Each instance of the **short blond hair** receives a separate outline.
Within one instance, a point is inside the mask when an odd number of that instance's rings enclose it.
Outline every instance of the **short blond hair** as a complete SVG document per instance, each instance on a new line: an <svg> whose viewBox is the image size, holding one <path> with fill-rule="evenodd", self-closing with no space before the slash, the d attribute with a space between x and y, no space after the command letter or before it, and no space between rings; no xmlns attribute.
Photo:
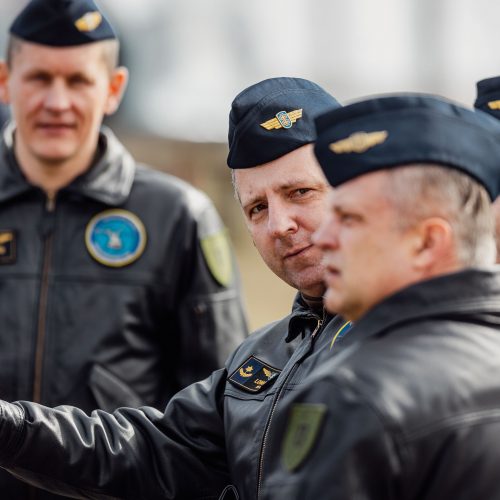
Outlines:
<svg viewBox="0 0 500 500"><path fill-rule="evenodd" d="M99 41L92 43L100 44L103 48L103 55L107 68L110 73L114 71L117 67L119 62L119 49L120 47L118 39L110 39ZM12 66L15 54L21 50L24 40L16 36L11 34L8 39L6 54L6 62L8 67L12 69Z"/></svg>

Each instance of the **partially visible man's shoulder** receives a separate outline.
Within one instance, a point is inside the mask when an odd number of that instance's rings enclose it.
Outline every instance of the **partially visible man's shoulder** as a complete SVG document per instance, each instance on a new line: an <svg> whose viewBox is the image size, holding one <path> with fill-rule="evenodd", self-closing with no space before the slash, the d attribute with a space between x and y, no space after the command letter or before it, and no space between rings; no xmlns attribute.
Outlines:
<svg viewBox="0 0 500 500"><path fill-rule="evenodd" d="M178 205L185 206L195 217L213 206L212 202L207 195L187 182L173 175L157 170L145 164L138 164L136 170L133 188L133 194L136 196L146 196L153 203L166 203L170 204L173 202Z"/></svg>

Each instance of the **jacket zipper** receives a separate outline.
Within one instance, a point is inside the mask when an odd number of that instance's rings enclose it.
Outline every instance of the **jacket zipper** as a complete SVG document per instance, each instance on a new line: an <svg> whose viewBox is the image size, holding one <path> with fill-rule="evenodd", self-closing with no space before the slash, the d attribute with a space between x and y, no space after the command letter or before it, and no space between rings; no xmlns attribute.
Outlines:
<svg viewBox="0 0 500 500"><path fill-rule="evenodd" d="M43 263L40 288L37 329L37 334L35 352L33 391L33 402L41 403L43 361L46 333L47 311L50 266L52 257L53 237L53 227L44 230L43 239ZM47 196L46 207L45 205L46 216L53 217L55 209L55 196Z"/></svg>
<svg viewBox="0 0 500 500"><path fill-rule="evenodd" d="M296 371L298 367L297 362L290 371L284 381L275 397L266 425L262 442L261 450L259 460L257 490L257 500L260 498L260 494L262 482L264 459L264 455L267 443L271 422L279 400L283 392L287 382ZM311 339L314 339L316 335L323 325L324 319L317 319L317 324L311 335Z"/></svg>

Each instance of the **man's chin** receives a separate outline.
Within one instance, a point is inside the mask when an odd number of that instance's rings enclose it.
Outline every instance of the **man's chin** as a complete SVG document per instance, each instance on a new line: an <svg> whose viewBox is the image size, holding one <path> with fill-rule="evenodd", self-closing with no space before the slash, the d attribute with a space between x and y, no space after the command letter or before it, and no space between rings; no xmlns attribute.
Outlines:
<svg viewBox="0 0 500 500"><path fill-rule="evenodd" d="M308 281L302 280L304 281L297 280L294 284L288 283L295 288L303 294L308 297L315 298L322 298L325 293L325 287L322 280Z"/></svg>
<svg viewBox="0 0 500 500"><path fill-rule="evenodd" d="M36 156L40 163L50 166L57 166L65 163L69 161L74 155L69 153L68 151L64 151L58 150L60 151L52 151L48 152L48 151L39 152Z"/></svg>

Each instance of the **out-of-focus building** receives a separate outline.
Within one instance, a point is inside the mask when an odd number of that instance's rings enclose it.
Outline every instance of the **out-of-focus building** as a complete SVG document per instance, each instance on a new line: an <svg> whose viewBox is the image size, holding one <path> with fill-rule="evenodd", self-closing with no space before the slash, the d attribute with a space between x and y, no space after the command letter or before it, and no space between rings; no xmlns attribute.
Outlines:
<svg viewBox="0 0 500 500"><path fill-rule="evenodd" d="M340 101L347 102L362 96L398 91L420 91L440 94L468 105L474 101L476 80L500 74L500 31L496 26L500 11L500 3L493 0L354 0L253 0L249 2L230 0L97 0L118 28L122 42L122 60L131 69L131 79L122 108L109 122L138 158L185 178L209 193L228 224L241 262L252 327L284 315L290 306L293 291L274 277L260 261L248 237L236 202L232 196L229 171L225 165L227 120L230 104L235 95L248 85L273 76L299 76L315 81L333 93ZM27 0L2 0L0 4L0 50L5 50L6 32L10 21Z"/></svg>

